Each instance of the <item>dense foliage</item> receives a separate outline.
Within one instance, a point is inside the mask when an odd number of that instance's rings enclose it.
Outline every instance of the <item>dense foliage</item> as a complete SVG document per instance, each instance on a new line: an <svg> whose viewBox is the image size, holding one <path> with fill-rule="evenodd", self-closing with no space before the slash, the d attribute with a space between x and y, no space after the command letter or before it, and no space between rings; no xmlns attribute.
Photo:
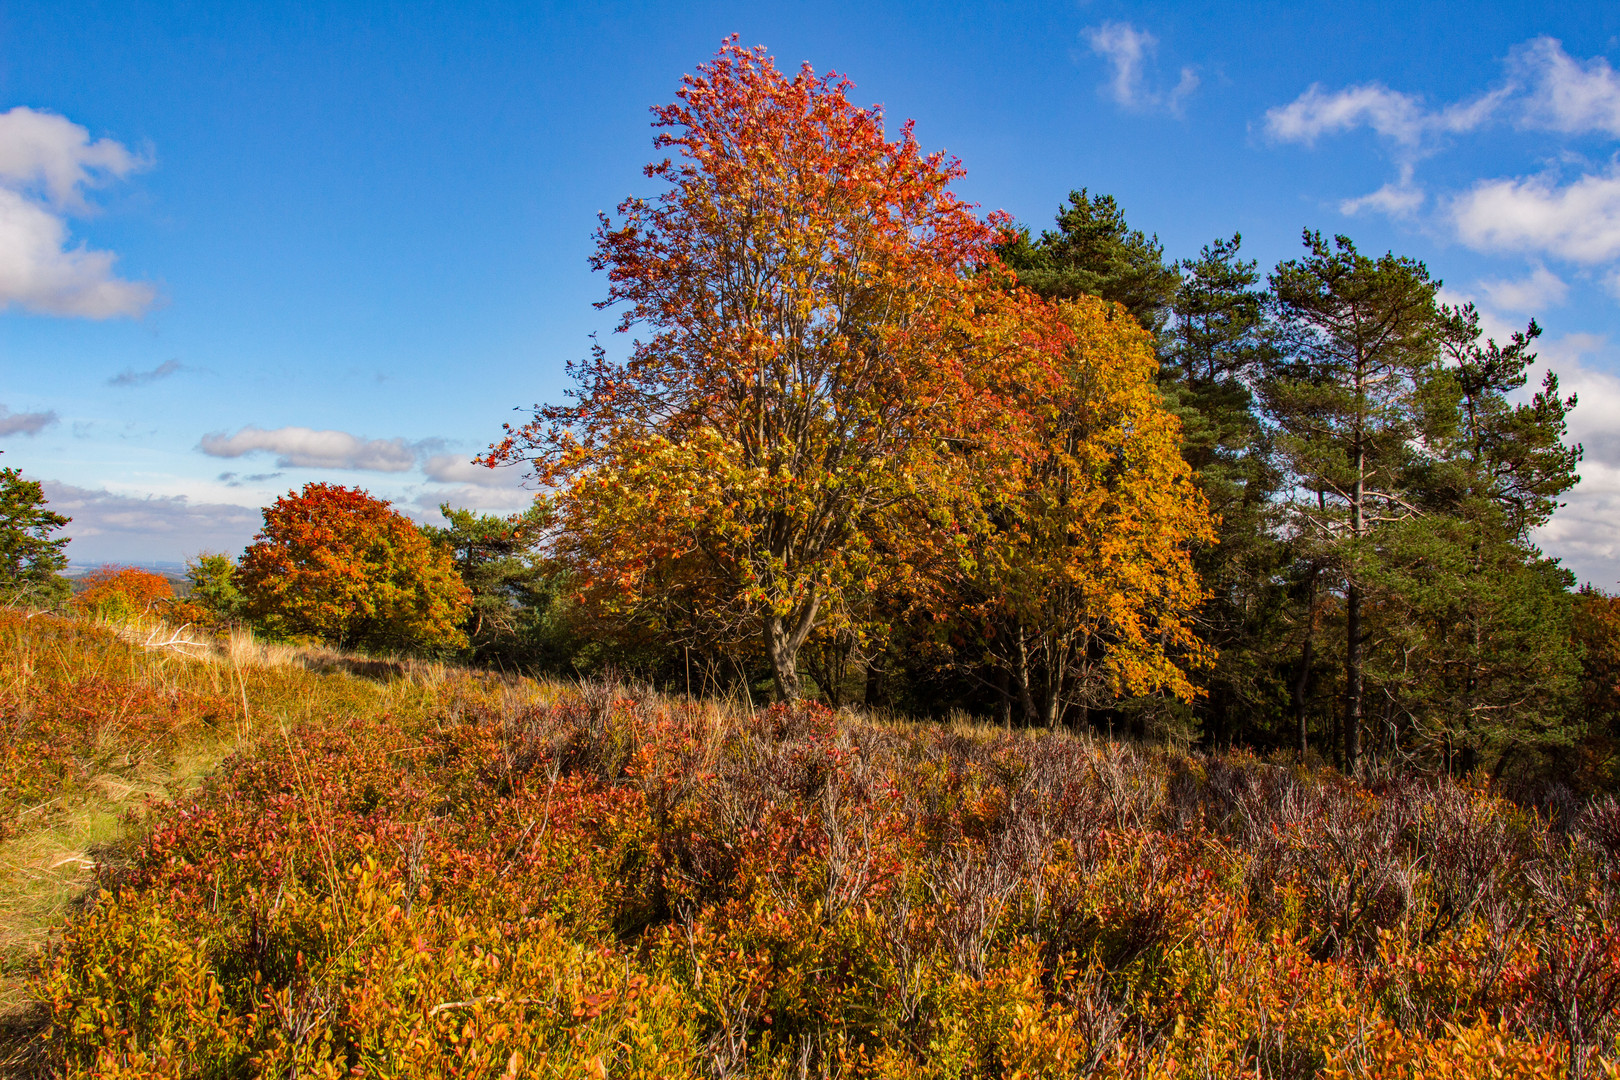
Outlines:
<svg viewBox="0 0 1620 1080"><path fill-rule="evenodd" d="M74 922L41 977L51 1060L64 1076L831 1076L1368 1077L1618 1075L1614 1024L1620 993L1620 812L1612 802L1540 815L1458 782L1381 776L1368 785L1247 755L1152 751L1069 736L848 722L810 704L750 715L603 686L570 690L484 676L453 676L394 697L396 711L357 707L352 676L299 674L307 718L242 748L201 790L157 807L101 865L101 891ZM60 656L75 670L104 669L114 698L150 693L151 676L117 655L139 649L81 624L15 618L6 648ZM190 716L234 707L234 686L200 694ZM42 710L61 690L42 681L9 691ZM112 702L74 714L88 728L104 722ZM270 692L264 672L247 671L254 701Z"/></svg>
<svg viewBox="0 0 1620 1080"><path fill-rule="evenodd" d="M469 596L447 550L432 543L412 521L360 490L313 482L264 509L264 528L245 552L233 579L245 600L243 608L249 617L276 635L300 636L376 650L414 650L427 652L463 647L467 640L460 626Z"/></svg>
<svg viewBox="0 0 1620 1080"><path fill-rule="evenodd" d="M80 613L113 621L126 621L138 616L163 614L175 597L173 586L163 575L137 567L106 564L82 576L73 595L73 607Z"/></svg>
<svg viewBox="0 0 1620 1080"><path fill-rule="evenodd" d="M1208 525L1177 451L1176 423L1152 393L1153 359L1126 313L1086 298L1051 304L1015 286L993 251L1004 221L980 218L948 191L961 166L919 149L908 123L889 141L880 110L852 105L846 81L805 68L789 79L763 53L730 44L684 83L676 103L655 110L656 146L676 153L646 170L667 186L654 200L627 199L616 223L603 217L594 264L609 274L608 304L624 304L621 331L643 324L653 332L619 362L600 349L574 372L580 384L575 404L545 407L492 451L491 462L531 458L543 485L557 488L551 550L589 609L709 655L763 657L781 699L801 697L800 653L808 647L826 671L886 640L897 613L927 614L955 604L954 590L970 581L999 672L1016 680L1030 719L1056 719L1073 694L1194 692L1166 654L1186 645L1185 620L1199 597L1184 550ZM1056 604L1032 593L1047 574L1067 583ZM1089 536L1074 529L1090 513Z"/></svg>
<svg viewBox="0 0 1620 1080"><path fill-rule="evenodd" d="M0 603L23 603L47 608L65 601L71 588L61 574L68 564L64 549L69 537L54 535L72 520L47 509L41 483L24 479L16 468L0 468Z"/></svg>

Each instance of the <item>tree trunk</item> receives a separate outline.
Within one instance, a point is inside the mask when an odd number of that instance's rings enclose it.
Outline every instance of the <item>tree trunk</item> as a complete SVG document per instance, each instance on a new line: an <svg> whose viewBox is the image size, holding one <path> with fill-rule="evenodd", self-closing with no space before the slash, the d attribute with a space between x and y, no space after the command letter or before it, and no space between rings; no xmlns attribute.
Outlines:
<svg viewBox="0 0 1620 1080"><path fill-rule="evenodd" d="M1352 776L1358 775L1360 767L1360 725L1362 710L1363 678L1361 620L1361 592L1355 577L1354 564L1350 568L1346 600L1346 632L1344 724L1345 772ZM1350 507L1352 540L1351 559L1355 560L1359 553L1359 543L1363 529L1363 480L1364 454L1358 447L1356 454L1356 478L1354 482Z"/></svg>
<svg viewBox="0 0 1620 1080"><path fill-rule="evenodd" d="M816 614L819 608L819 593L813 591L795 616L789 620L772 613L765 618L765 645L779 699L789 703L799 701L803 692L797 668L798 654L815 623Z"/></svg>
<svg viewBox="0 0 1620 1080"><path fill-rule="evenodd" d="M780 700L790 703L795 702L802 696L802 684L797 671L797 649L791 645L791 637L780 618L772 616L767 620L766 646L773 677Z"/></svg>
<svg viewBox="0 0 1620 1080"><path fill-rule="evenodd" d="M1314 639L1317 583L1320 570L1313 565L1310 576L1307 603L1305 635L1301 650L1299 669L1291 687L1291 694L1294 707L1298 757L1303 761L1308 751L1306 694L1314 651Z"/></svg>

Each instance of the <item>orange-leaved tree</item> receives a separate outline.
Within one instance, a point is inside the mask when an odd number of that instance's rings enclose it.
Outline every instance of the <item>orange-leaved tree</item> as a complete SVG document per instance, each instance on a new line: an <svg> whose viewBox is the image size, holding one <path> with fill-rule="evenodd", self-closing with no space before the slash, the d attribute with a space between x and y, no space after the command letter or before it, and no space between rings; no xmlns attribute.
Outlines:
<svg viewBox="0 0 1620 1080"><path fill-rule="evenodd" d="M909 123L889 140L880 109L851 104L846 79L805 68L788 78L760 48L742 49L734 38L682 85L675 103L655 109L656 145L675 153L645 171L666 186L659 196L622 202L618 222L602 216L593 265L609 274L608 305L624 304L619 330L650 329L621 363L599 349L571 370L579 384L573 405L543 407L490 451L487 463L528 459L556 495L554 550L595 609L697 629L713 644L756 645L768 659L781 697L800 697L799 649L817 631L861 630L864 599L905 579L919 562L949 556L965 467L993 454L984 434L994 425L997 455L1020 430L1002 414L1005 386L1040 366L1042 319L1025 324L1016 311L1035 299L1012 290L991 249L1002 221L981 219L947 189L962 170L954 160L920 151Z"/></svg>
<svg viewBox="0 0 1620 1080"><path fill-rule="evenodd" d="M447 549L434 545L412 521L362 490L311 482L298 493L289 493L264 510L264 527L241 558L237 579L249 618L276 634L314 637L340 645L377 650L438 651L465 647L466 639L460 628L470 598Z"/></svg>
<svg viewBox="0 0 1620 1080"><path fill-rule="evenodd" d="M1070 332L1053 381L1030 388L1020 411L1034 428L1018 472L986 493L986 528L976 537L963 607L978 634L978 649L1029 722L1049 724L1123 696L1165 693L1187 701L1198 692L1187 672L1211 659L1191 627L1205 593L1191 559L1191 545L1214 541L1213 521L1180 451L1181 425L1158 394L1151 336L1120 305L1084 296L1051 304L1051 312Z"/></svg>
<svg viewBox="0 0 1620 1080"><path fill-rule="evenodd" d="M80 613L115 620L124 620L137 615L154 613L172 601L175 596L171 583L162 575L133 566L108 564L86 573L73 599L73 605Z"/></svg>

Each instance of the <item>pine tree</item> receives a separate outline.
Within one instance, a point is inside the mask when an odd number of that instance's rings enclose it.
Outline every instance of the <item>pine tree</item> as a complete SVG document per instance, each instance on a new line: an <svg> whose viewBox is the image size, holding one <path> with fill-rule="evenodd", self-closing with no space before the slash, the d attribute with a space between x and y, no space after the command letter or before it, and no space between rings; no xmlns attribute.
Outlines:
<svg viewBox="0 0 1620 1080"><path fill-rule="evenodd" d="M1516 403L1509 397L1524 386L1536 357L1529 349L1540 332L1534 322L1503 345L1484 338L1472 306L1440 311L1446 321L1441 340L1444 362L1425 389L1426 450L1406 482L1418 510L1389 535L1379 572L1382 592L1389 597L1385 656L1378 682L1392 729L1408 729L1427 741L1445 765L1466 772L1492 759L1498 772L1520 751L1568 745L1576 735L1572 706L1581 665L1572 641L1572 575L1536 549L1529 532L1549 520L1561 495L1576 483L1580 446L1566 446L1567 416L1576 399L1560 397L1557 377L1549 371L1528 403Z"/></svg>
<svg viewBox="0 0 1620 1080"><path fill-rule="evenodd" d="M1337 572L1344 592L1342 758L1347 772L1359 771L1364 703L1364 648L1371 634L1364 622L1367 582L1376 562L1378 534L1417 512L1404 482L1410 475L1414 442L1423 435L1423 392L1437 364L1445 321L1434 301L1438 286L1421 263L1389 254L1374 259L1361 255L1346 236L1328 243L1318 232L1305 232L1306 256L1280 264L1270 277L1284 350L1270 361L1263 383L1264 402L1277 430L1277 446L1298 496L1287 508L1294 535L1306 550L1314 549Z"/></svg>
<svg viewBox="0 0 1620 1080"><path fill-rule="evenodd" d="M1207 737L1216 742L1269 737L1268 715L1280 705L1281 687L1270 655L1288 609L1281 572L1286 550L1277 537L1275 495L1280 481L1268 435L1257 415L1252 386L1275 346L1267 319L1267 296L1255 261L1242 261L1240 235L1204 246L1198 257L1179 263L1180 281L1172 306L1173 322L1162 338L1161 392L1183 423L1182 450L1218 523L1215 543L1198 548L1196 562L1209 596L1197 619L1198 634L1221 658L1207 679L1207 693L1194 711Z"/></svg>
<svg viewBox="0 0 1620 1080"><path fill-rule="evenodd" d="M72 519L47 509L41 483L24 479L16 468L0 469L0 602L52 607L65 601L72 591L60 572L68 566L64 550L69 537L52 537L53 533L67 525Z"/></svg>
<svg viewBox="0 0 1620 1080"><path fill-rule="evenodd" d="M1174 302L1179 276L1175 266L1165 264L1163 248L1157 237L1130 228L1112 195L1090 196L1086 188L1070 193L1067 205L1059 207L1054 227L1033 240L1025 228L997 248L1002 259L1017 275L1019 284L1047 298L1073 299L1086 294L1122 304L1143 327L1156 334L1162 330Z"/></svg>

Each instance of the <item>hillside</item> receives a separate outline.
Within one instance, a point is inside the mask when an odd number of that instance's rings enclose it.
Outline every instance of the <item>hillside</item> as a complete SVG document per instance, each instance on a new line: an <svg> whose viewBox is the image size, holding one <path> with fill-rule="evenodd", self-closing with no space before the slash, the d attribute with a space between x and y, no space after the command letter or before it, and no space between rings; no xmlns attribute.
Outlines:
<svg viewBox="0 0 1620 1080"><path fill-rule="evenodd" d="M19 1075L114 1076L1466 1076L1620 1075L1613 1022L1620 995L1620 812L1612 802L1546 817L1449 779L1373 778L1365 783L1243 754L1196 754L1041 731L881 722L808 705L754 713L607 685L567 686L260 646L177 646L158 634L0 611L0 700L10 735L3 748L4 922L13 1068Z"/></svg>

